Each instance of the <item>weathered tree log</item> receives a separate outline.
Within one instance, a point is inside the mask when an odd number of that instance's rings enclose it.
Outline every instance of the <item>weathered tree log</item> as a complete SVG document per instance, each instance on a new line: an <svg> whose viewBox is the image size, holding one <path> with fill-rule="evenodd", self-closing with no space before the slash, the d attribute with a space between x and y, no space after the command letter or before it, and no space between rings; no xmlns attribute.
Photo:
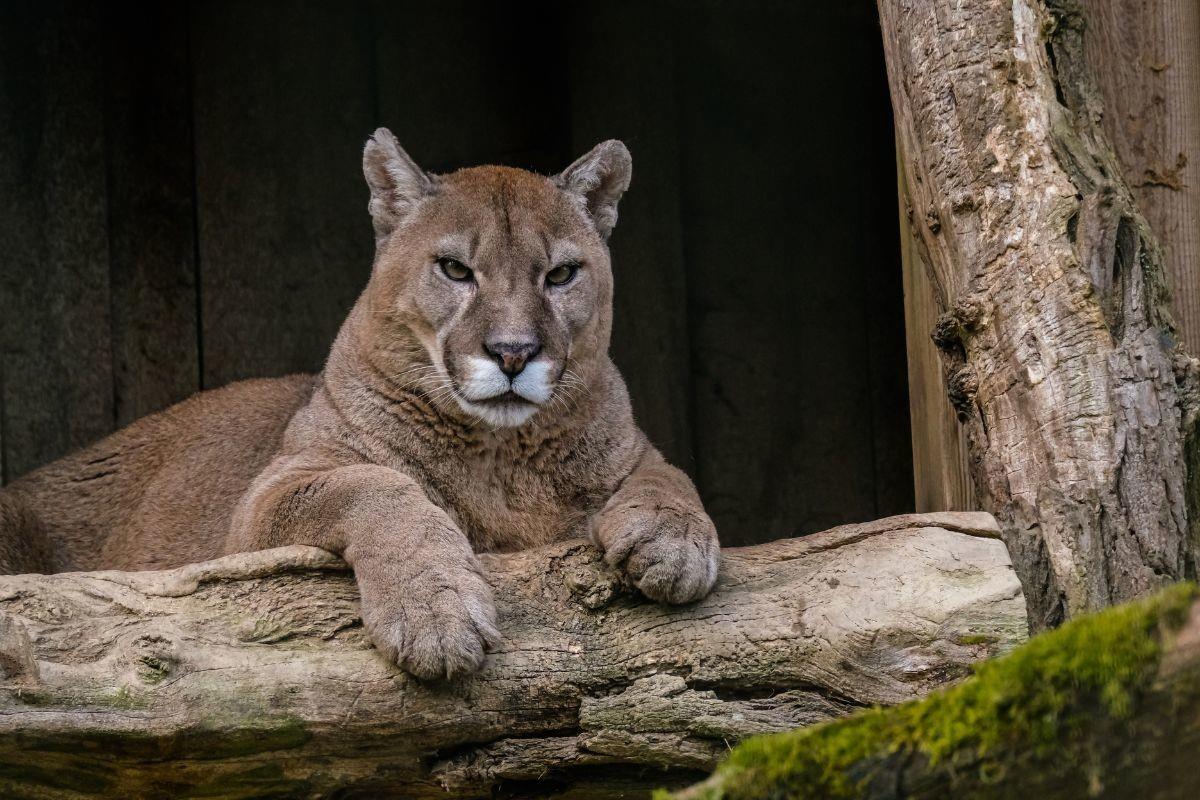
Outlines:
<svg viewBox="0 0 1200 800"><path fill-rule="evenodd" d="M893 708L872 710L807 730L756 738L739 746L709 780L678 794L678 800L737 800L858 798L862 800L969 798L980 800L1030 797L1048 800L1087 798L1186 800L1200 796L1200 773L1195 766L1200 747L1200 602L1193 584L1180 584L1155 596L1077 620L1037 637L1008 656L979 666L977 676L927 699Z"/></svg>
<svg viewBox="0 0 1200 800"><path fill-rule="evenodd" d="M1052 626L1066 616L1125 600L1196 572L1200 540L1195 534L1196 476L1192 476L1192 509L1184 460L1198 418L1197 362L1176 347L1160 248L1139 212L1099 122L1099 96L1089 80L1082 49L1083 16L1074 0L877 0L911 219L943 313L934 331L952 404L967 429L971 465L982 506L996 515L1024 587L1034 627Z"/></svg>
<svg viewBox="0 0 1200 800"><path fill-rule="evenodd" d="M497 598L504 640L478 675L449 684L422 683L404 675L369 646L360 627L355 586L338 558L301 546L241 555L164 572L5 576L0 582L0 797L151 797L481 797L502 785L506 796L543 795L556 785L570 784L569 797L609 797L619 790L685 785L715 766L730 745L747 735L796 728L868 706L910 700L965 675L976 661L1013 649L1027 634L1021 590L991 516L978 513L899 516L792 540L726 551L717 590L706 600L681 609L660 606L638 599L584 542L571 542L522 553L483 557Z"/></svg>

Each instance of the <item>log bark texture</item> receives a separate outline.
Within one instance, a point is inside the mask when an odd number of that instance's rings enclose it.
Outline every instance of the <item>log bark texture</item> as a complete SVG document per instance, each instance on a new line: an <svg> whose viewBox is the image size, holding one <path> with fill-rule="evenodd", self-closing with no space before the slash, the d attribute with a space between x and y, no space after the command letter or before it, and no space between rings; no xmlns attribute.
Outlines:
<svg viewBox="0 0 1200 800"><path fill-rule="evenodd" d="M1189 488L1184 459L1197 417L1197 362L1179 349L1169 311L1163 254L1139 211L1100 124L1101 104L1086 69L1082 44L1083 14L1073 0L878 0L911 221L943 314L934 329L950 399L967 430L971 466L982 507L995 513L1023 584L1035 628L1055 625L1065 617L1141 595L1196 570L1198 537L1189 532Z"/></svg>
<svg viewBox="0 0 1200 800"><path fill-rule="evenodd" d="M680 786L712 769L731 744L747 735L796 728L867 706L908 701L964 675L975 662L1014 648L1027 634L1020 586L990 515L946 513L897 517L791 540L727 550L715 593L684 609L658 606L636 598L584 542L571 542L522 553L483 557L497 598L504 640L478 675L455 683L425 684L407 677L371 649L360 627L354 583L339 560L316 549L296 547L235 556L165 572L0 577L0 795L7 797L444 797L539 796L564 787L567 797L641 796L654 786Z"/></svg>

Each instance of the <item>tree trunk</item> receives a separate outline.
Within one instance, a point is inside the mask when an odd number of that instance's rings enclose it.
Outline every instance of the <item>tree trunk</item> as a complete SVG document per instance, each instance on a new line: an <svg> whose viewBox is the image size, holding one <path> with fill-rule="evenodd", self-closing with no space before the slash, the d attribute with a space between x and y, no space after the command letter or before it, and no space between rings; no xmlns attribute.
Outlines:
<svg viewBox="0 0 1200 800"><path fill-rule="evenodd" d="M1184 583L1156 596L1075 621L1038 637L1005 658L980 665L977 676L921 702L869 711L817 728L755 739L738 747L710 779L677 795L677 800L732 800L857 798L865 800L968 798L984 800L1030 797L1042 800L1075 800L1079 798L1190 800L1200 795L1200 775L1194 760L1200 741L1200 604L1195 586Z"/></svg>
<svg viewBox="0 0 1200 800"><path fill-rule="evenodd" d="M479 675L450 684L418 683L387 663L367 644L358 619L354 583L339 560L317 549L295 547L235 556L165 572L0 577L0 795L7 797L308 797L489 797L501 783L507 796L542 796L558 784L572 797L610 797L617 792L688 783L713 768L732 743L751 734L792 729L868 706L910 700L964 675L975 662L1013 648L1026 637L1025 611L1020 588L990 515L963 513L897 517L770 544L727 550L715 594L686 608L661 607L635 598L586 543L571 542L527 552L483 557L497 598L504 641Z"/></svg>
<svg viewBox="0 0 1200 800"><path fill-rule="evenodd" d="M1200 167L1200 5L1193 0L1083 0L1088 21L1083 40L1087 60L1105 107L1101 121L1140 209L1162 244L1170 280L1172 315L1179 328L1179 338L1189 353L1200 353L1200 182L1193 178ZM929 336L940 312L906 214L900 216L916 505L917 512L978 509L966 451L966 438L945 393L939 356ZM898 158L901 207L907 203L902 158Z"/></svg>
<svg viewBox="0 0 1200 800"><path fill-rule="evenodd" d="M1194 572L1200 546L1188 532L1189 502L1184 456L1198 416L1197 362L1178 349L1167 303L1163 255L1137 207L1100 125L1099 97L1087 77L1081 38L1084 17L1072 0L878 0L910 217L942 314L934 330L950 400L967 432L971 467L982 507L995 513L1024 587L1034 628L1050 626L1069 616L1143 594Z"/></svg>

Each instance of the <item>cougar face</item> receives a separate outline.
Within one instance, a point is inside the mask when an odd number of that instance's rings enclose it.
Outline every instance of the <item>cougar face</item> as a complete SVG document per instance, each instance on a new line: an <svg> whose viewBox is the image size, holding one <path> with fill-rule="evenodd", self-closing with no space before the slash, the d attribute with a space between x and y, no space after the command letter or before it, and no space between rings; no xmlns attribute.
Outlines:
<svg viewBox="0 0 1200 800"><path fill-rule="evenodd" d="M520 427L544 409L549 415L566 408L570 391L585 384L594 361L606 354L611 323L612 277L606 238L615 220L615 205L629 178L629 154L619 142L602 144L555 179L505 167L476 167L437 177L421 173L383 130L369 141L364 159L377 235L377 258L370 291L375 344L405 357L372 359L380 371L391 371L399 384L419 388L441 405L456 407L466 419L497 427Z"/></svg>

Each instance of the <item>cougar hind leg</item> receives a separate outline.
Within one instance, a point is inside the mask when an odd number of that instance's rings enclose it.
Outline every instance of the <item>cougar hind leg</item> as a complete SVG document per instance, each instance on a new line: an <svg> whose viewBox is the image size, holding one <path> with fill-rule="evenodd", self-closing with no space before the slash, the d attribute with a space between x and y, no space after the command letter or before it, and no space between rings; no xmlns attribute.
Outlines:
<svg viewBox="0 0 1200 800"><path fill-rule="evenodd" d="M55 559L49 538L41 521L33 510L25 503L20 495L12 491L0 490L0 574L47 573L55 571Z"/></svg>

